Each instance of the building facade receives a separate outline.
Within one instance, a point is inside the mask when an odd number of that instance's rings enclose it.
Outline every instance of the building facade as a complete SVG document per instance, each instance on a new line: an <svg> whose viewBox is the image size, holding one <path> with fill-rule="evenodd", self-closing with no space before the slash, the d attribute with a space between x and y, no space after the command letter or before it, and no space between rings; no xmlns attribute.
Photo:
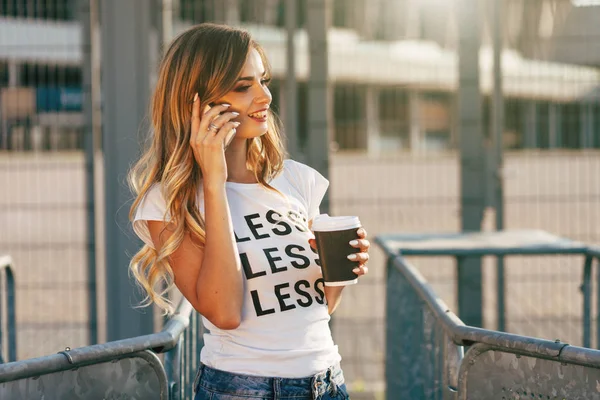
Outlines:
<svg viewBox="0 0 600 400"><path fill-rule="evenodd" d="M330 74L334 96L334 149L376 152L405 150L420 151L451 149L457 144L455 117L457 80L457 58L456 0L334 0L332 4L332 28L330 32ZM583 148L600 147L600 71L600 52L590 51L589 43L600 43L600 29L591 16L600 21L600 6L577 7L568 0L510 0L505 2L506 22L504 32L505 49L503 63L506 112L504 141L507 148ZM78 20L78 0L0 0L0 148L13 150L81 148L82 127L81 25ZM282 110L285 73L284 0L163 0L162 5L170 10L173 17L171 36L193 24L205 21L217 21L245 27L263 44L272 61L274 69L273 91L275 108ZM306 1L297 0L297 23L300 28L296 36L297 74L299 89L298 131L300 144L306 139L306 80L308 73L307 35L303 30ZM492 70L488 11L484 8L481 16L482 48L480 56L482 91L485 95L484 120L488 120ZM574 35L582 40L568 42Z"/></svg>

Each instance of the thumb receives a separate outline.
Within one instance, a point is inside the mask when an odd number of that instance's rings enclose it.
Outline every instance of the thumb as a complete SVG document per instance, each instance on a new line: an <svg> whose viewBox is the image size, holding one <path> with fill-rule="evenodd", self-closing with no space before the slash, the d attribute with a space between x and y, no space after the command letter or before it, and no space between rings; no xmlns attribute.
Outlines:
<svg viewBox="0 0 600 400"><path fill-rule="evenodd" d="M311 239L308 240L310 246L315 250L317 250L317 245L316 240L311 238Z"/></svg>

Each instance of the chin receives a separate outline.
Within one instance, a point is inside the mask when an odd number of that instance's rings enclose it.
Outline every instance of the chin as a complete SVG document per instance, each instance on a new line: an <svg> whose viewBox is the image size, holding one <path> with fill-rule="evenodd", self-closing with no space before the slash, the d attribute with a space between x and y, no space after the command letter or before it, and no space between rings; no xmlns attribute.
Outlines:
<svg viewBox="0 0 600 400"><path fill-rule="evenodd" d="M256 138L260 137L268 133L268 129L264 128L266 129L257 130L250 132L246 132L238 133L237 136L239 138L249 139Z"/></svg>

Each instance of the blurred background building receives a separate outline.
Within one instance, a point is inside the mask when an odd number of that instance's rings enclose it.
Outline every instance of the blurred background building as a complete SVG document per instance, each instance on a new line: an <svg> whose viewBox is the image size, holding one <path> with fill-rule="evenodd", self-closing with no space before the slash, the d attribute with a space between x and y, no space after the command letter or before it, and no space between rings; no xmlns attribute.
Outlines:
<svg viewBox="0 0 600 400"><path fill-rule="evenodd" d="M334 83L335 149L377 152L402 149L421 150L450 149L456 146L455 122L453 116L457 76L456 44L457 40L456 13L453 1L425 0L335 0L333 4L333 28L330 34L332 52L330 76ZM589 38L598 36L600 9L565 0L511 0L506 2L505 49L504 54L506 110L505 146L509 148L582 148L600 147L598 123L593 116L598 114L597 67L600 63L600 44ZM81 149L82 104L81 37L75 0L3 0L0 4L0 68L2 131L0 146L5 149ZM285 77L285 36L282 1L272 0L224 1L172 0L174 34L192 24L204 21L219 21L246 26L268 50L273 62L275 77L273 88L276 106L282 97L278 92ZM482 17L482 91L490 94L492 59L488 19L485 12ZM301 30L297 36L299 96L305 98L306 87L302 83L308 73L306 35ZM300 138L305 136L306 107L299 107ZM305 2L298 1L298 25L303 26Z"/></svg>
<svg viewBox="0 0 600 400"><path fill-rule="evenodd" d="M92 53L92 81L100 78L100 21L91 28L91 50L82 45L81 0L0 0L0 251L13 255L17 266L19 358L28 358L105 339L106 318L105 301L111 283L105 280L102 250L95 255L99 267L89 272L89 252L103 247L103 222L98 218L96 242L85 240L91 203L84 198L89 179L84 136L88 123L83 112L86 96L93 96L94 112L100 112L101 96L84 84L84 60ZM460 229L460 169L457 107L459 34L457 0L332 0L329 39L329 80L332 85L332 139L330 145L331 213L359 215L372 236L381 232L456 231ZM589 243L600 244L600 69L600 2L593 0L505 0L504 5L502 71L505 114L502 141L506 150L502 175L505 182L505 227L542 229ZM296 1L298 31L294 40L298 93L297 126L287 129L298 134L298 157L307 149L309 52L306 26L308 0L155 0L152 64L159 60L161 39L168 40L190 25L207 20L246 27L265 48L273 67L273 107L285 115L286 50L285 3ZM580 260L515 257L507 262L507 331L581 344ZM333 321L335 338L344 356L346 374L353 390L380 391L383 383L385 269L382 254L373 249L371 274L355 287L351 287ZM491 136L492 44L491 1L480 1L479 23L481 46L479 58L483 129L486 139ZM456 306L456 275L451 259L418 261L419 268L450 307ZM494 328L495 276L487 259L484 266L485 327ZM96 184L96 213L103 213L103 186ZM493 216L486 214L481 229L494 229ZM97 152L102 153L99 129L94 133ZM101 182L102 162L97 162L95 182ZM93 302L97 302L97 315L88 312Z"/></svg>

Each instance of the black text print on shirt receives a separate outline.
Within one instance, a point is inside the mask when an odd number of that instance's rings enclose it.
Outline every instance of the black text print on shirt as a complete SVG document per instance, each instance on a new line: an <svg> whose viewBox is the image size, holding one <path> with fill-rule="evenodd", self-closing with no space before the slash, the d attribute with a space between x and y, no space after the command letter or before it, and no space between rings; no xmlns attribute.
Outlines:
<svg viewBox="0 0 600 400"><path fill-rule="evenodd" d="M250 292L257 317L292 310L298 307L309 307L315 304L325 305L324 290L324 282L322 278L318 278L313 282L303 279L293 282L283 282L274 286L273 290L278 303L276 307L266 307L262 304L259 292L255 289ZM253 269L246 253L241 253L240 258L245 276L248 281L283 272L289 268L304 269L310 266L312 258L317 255L316 251L310 247L307 242L306 247L298 244L288 244L282 249L275 247L262 248L265 259L260 264L269 268ZM249 235L235 236L238 243L253 241L258 241L269 238L273 235L278 236L290 235L295 229L301 232L307 232L306 221L305 217L293 211L288 212L287 219L274 210L269 210L264 217L257 213L244 216L245 221L249 229ZM281 264L282 256L287 256L290 266ZM318 257L314 258L315 264L320 265Z"/></svg>

